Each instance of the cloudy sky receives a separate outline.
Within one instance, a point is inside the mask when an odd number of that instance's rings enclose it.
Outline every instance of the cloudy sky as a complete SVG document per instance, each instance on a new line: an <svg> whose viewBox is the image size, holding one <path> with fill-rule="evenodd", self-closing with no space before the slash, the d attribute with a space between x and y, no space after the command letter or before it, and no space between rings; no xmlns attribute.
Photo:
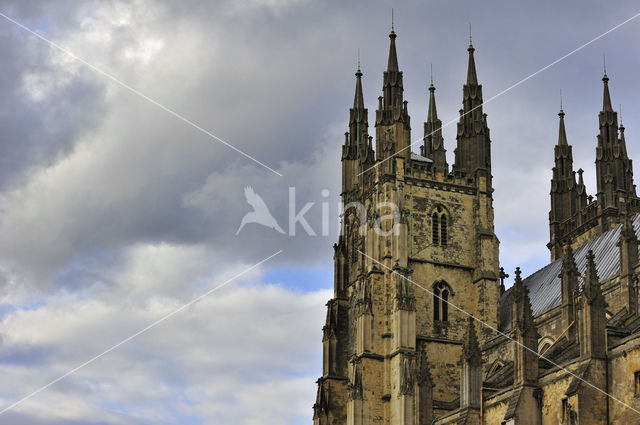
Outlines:
<svg viewBox="0 0 640 425"><path fill-rule="evenodd" d="M472 24L478 71L486 100L640 12L635 2L567 1L508 2L444 1L386 2L327 2L306 0L150 1L0 0L0 20L0 377L0 422L10 424L309 424L321 362L321 335L325 302L332 294L332 245L336 239L340 170L339 153L353 97L356 51L360 49L365 99L372 122L387 56L391 9L395 8L398 55L416 138L426 115L429 68L432 63L439 115L445 123L458 116L467 61L468 25ZM594 193L597 116L602 100L603 53L606 59L614 105L622 105L630 157L639 159L640 58L637 54L640 16L564 60L496 98L485 106L492 134L496 232L501 241L501 265L512 271L519 264L527 275L548 262L548 192L562 88L569 142L574 146L575 166L584 168L589 193ZM242 215L250 211L243 192L247 185L263 197L281 226L288 230L290 187L295 187L296 213L311 201L306 217L317 236L311 236L298 224L295 237L250 223L236 236ZM213 293L29 398L24 398L211 289ZM268 170L199 130L209 131L277 172ZM7 19L13 19L82 59L84 64ZM443 129L450 163L455 143L454 125ZM323 207L329 209L329 235L322 235ZM282 250L279 254L250 270L246 269Z"/></svg>

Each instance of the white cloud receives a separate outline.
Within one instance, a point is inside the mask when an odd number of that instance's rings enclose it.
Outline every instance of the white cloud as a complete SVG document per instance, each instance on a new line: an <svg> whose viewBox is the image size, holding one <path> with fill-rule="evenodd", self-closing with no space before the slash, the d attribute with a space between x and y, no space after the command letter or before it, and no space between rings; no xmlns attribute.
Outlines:
<svg viewBox="0 0 640 425"><path fill-rule="evenodd" d="M324 317L324 303L331 295L330 290L304 294L291 292L254 274L219 290L178 314L15 408L15 414L52 420L89 421L104 407L114 406L126 415L100 414L105 423L170 423L176 415L195 415L206 422L227 423L258 423L261 418L272 423L289 423L309 417L315 394L313 382L320 366L321 328ZM99 284L80 293L61 292L48 298L45 305L5 314L0 325L3 358L18 354L20 360L2 362L0 372L7 378L0 386L0 393L6 402L27 394L179 307L197 290L203 292L225 279L219 276L220 268L211 260L207 271L202 266L205 255L190 248L163 245L133 248L127 259L108 274L123 281L106 288ZM170 288L182 280L183 290L171 296L153 285L163 278ZM278 399L287 402L270 404L264 395L280 390ZM194 269L202 269L207 282L193 280ZM52 403L65 408L51 410ZM189 271L181 279L179 271Z"/></svg>

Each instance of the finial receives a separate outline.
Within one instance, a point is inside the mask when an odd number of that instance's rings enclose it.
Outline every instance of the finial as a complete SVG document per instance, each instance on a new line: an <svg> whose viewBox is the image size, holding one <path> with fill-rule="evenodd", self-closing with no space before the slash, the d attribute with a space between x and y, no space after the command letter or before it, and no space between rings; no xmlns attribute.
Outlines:
<svg viewBox="0 0 640 425"><path fill-rule="evenodd" d="M430 63L430 82L432 86L433 84L433 65L434 64Z"/></svg>
<svg viewBox="0 0 640 425"><path fill-rule="evenodd" d="M360 70L360 48L358 48L357 51L357 68L359 72Z"/></svg>
<svg viewBox="0 0 640 425"><path fill-rule="evenodd" d="M469 21L469 35L470 45L472 45L472 33L471 24Z"/></svg>
<svg viewBox="0 0 640 425"><path fill-rule="evenodd" d="M520 267L516 267L515 271L515 275L516 281L520 281L521 279L521 271Z"/></svg>
<svg viewBox="0 0 640 425"><path fill-rule="evenodd" d="M606 61L606 56L603 52L603 62L604 74L605 78L607 76Z"/></svg>
<svg viewBox="0 0 640 425"><path fill-rule="evenodd" d="M394 8L392 8L392 32L394 32Z"/></svg>
<svg viewBox="0 0 640 425"><path fill-rule="evenodd" d="M563 109L563 104L562 89L560 89L560 110L562 113Z"/></svg>

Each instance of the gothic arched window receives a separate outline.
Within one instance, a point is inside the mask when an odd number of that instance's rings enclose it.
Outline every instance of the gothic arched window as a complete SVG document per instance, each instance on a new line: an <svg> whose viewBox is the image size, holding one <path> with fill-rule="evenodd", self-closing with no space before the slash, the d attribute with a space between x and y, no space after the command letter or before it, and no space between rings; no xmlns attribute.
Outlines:
<svg viewBox="0 0 640 425"><path fill-rule="evenodd" d="M434 321L448 322L448 306L449 298L452 294L451 288L449 286L445 281L441 281L434 284L433 289L433 297L434 307L433 309Z"/></svg>
<svg viewBox="0 0 640 425"><path fill-rule="evenodd" d="M446 212L444 212L442 207L438 206L436 210L432 214L431 218L432 230L432 244L435 245L446 246L448 237L448 220Z"/></svg>

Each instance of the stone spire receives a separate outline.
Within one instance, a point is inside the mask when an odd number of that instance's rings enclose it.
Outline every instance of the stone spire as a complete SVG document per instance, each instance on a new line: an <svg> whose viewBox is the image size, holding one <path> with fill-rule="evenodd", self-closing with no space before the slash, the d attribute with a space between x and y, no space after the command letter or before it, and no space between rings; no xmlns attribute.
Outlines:
<svg viewBox="0 0 640 425"><path fill-rule="evenodd" d="M482 85L478 84L478 80L474 56L474 47L470 44L468 48L469 57L466 83L463 87L463 107L460 111L460 117L457 127L457 146L455 150L455 161L454 170L472 175L481 170L481 176L486 177L490 187L491 173L491 167L490 134L483 108Z"/></svg>
<svg viewBox="0 0 640 425"><path fill-rule="evenodd" d="M353 109L364 109L364 100L363 95L361 77L363 75L359 66L355 74L356 78L356 88L354 98L354 102Z"/></svg>
<svg viewBox="0 0 640 425"><path fill-rule="evenodd" d="M389 36L390 40L389 54L388 59L387 71L399 71L397 55L396 48L395 39L397 37L393 28Z"/></svg>
<svg viewBox="0 0 640 425"><path fill-rule="evenodd" d="M557 258L562 257L561 247L564 242L560 229L563 222L572 217L579 212L577 187L573 167L572 146L568 144L564 120L565 114L562 108L559 113L559 130L558 141L554 149L554 166L552 170L552 175L550 196L551 206L549 215L550 235L550 241L549 246L552 252L552 257Z"/></svg>
<svg viewBox="0 0 640 425"><path fill-rule="evenodd" d="M429 101L428 112L427 123L433 124L440 120L438 120L436 104L435 97L435 91L436 89L433 83L432 79L429 88ZM432 129L432 131L434 130L436 129Z"/></svg>
<svg viewBox="0 0 640 425"><path fill-rule="evenodd" d="M478 81L475 62L474 57L474 53L475 49L471 43L470 44L467 50L469 53L468 65L467 78L467 85L471 86L472 85L478 85Z"/></svg>
<svg viewBox="0 0 640 425"><path fill-rule="evenodd" d="M444 140L442 134L442 121L438 118L435 97L435 87L432 79L429 88L429 101L427 121L424 124L424 144L422 148L422 155L434 161L434 169L439 172L446 174L448 173L448 165L446 161L446 151L444 147Z"/></svg>
<svg viewBox="0 0 640 425"><path fill-rule="evenodd" d="M564 113L563 109L560 109L560 111L558 115L560 119L559 122L559 132L558 145L566 145L568 144L567 139L564 120L565 113Z"/></svg>
<svg viewBox="0 0 640 425"><path fill-rule="evenodd" d="M613 111L608 83L609 79L605 71L604 75L602 79L604 85L603 100L603 111L608 111L613 112Z"/></svg>

